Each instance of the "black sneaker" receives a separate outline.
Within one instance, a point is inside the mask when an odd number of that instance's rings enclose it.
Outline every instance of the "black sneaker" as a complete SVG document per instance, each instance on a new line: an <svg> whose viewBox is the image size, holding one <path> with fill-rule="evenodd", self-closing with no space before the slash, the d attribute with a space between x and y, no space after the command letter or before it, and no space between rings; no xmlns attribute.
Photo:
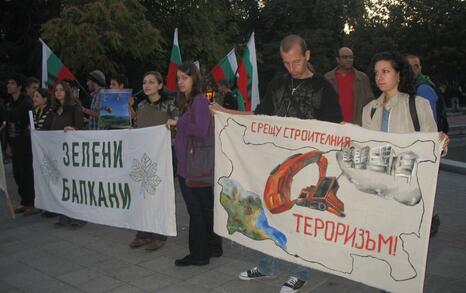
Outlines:
<svg viewBox="0 0 466 293"><path fill-rule="evenodd" d="M293 293L298 292L302 289L306 282L295 277L293 277L291 276L282 286L280 292L281 293Z"/></svg>
<svg viewBox="0 0 466 293"><path fill-rule="evenodd" d="M255 267L251 269L250 270L242 272L239 274L239 278L242 280L251 280L267 278L272 278L276 277L272 275L267 275L260 272L257 267Z"/></svg>

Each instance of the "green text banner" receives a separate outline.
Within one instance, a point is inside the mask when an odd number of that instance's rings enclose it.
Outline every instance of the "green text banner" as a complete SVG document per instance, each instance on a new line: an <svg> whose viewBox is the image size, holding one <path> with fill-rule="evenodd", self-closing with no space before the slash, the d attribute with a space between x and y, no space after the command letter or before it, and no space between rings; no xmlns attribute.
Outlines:
<svg viewBox="0 0 466 293"><path fill-rule="evenodd" d="M39 208L95 223L157 233L172 236L176 235L175 205L170 133L164 125L140 129L93 131L31 131L34 161L35 205Z"/></svg>

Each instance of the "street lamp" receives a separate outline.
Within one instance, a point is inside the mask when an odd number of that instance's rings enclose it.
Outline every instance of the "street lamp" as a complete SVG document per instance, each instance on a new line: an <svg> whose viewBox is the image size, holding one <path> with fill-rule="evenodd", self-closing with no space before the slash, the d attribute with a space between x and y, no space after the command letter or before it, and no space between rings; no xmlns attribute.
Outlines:
<svg viewBox="0 0 466 293"><path fill-rule="evenodd" d="M205 92L206 97L208 98L210 102L213 102L215 98L215 91L210 87L208 87Z"/></svg>

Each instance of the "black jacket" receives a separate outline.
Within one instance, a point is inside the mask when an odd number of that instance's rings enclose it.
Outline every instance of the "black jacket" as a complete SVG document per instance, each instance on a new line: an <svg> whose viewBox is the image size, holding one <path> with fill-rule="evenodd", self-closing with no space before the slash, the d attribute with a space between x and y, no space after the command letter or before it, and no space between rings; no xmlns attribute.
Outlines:
<svg viewBox="0 0 466 293"><path fill-rule="evenodd" d="M7 135L8 142L12 149L13 155L29 155L32 153L30 136L29 115L29 111L32 110L33 106L31 98L24 94L20 94L17 100L11 99L7 105L5 115Z"/></svg>
<svg viewBox="0 0 466 293"><path fill-rule="evenodd" d="M302 119L316 119L331 122L338 123L342 121L342 116L337 94L329 82L322 76L315 74L312 77L300 80L298 79L292 79L290 75L286 75L276 78L270 82L265 96L255 110L255 114L275 115L285 117L294 117ZM295 89L292 95L293 89Z"/></svg>

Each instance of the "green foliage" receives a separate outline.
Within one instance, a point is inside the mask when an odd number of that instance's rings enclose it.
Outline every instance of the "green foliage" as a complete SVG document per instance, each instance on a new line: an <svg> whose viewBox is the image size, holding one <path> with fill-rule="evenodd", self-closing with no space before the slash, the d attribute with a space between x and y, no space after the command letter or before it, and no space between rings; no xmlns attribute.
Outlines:
<svg viewBox="0 0 466 293"><path fill-rule="evenodd" d="M97 1L64 1L60 17L50 20L42 26L42 36L54 52L58 54L64 63L75 71L88 72L97 68L108 73L115 73L119 71L125 71L124 64L127 59L154 63L164 58L166 53L164 48L165 42L160 33L149 21L145 20L145 9L138 1L124 0L99 0Z"/></svg>
<svg viewBox="0 0 466 293"><path fill-rule="evenodd" d="M466 2L461 0L446 0L442 1L428 0L408 0L404 1L379 0L375 1L367 1L365 4L368 9L355 24L354 29L348 37L351 41L355 54L363 68L369 64L371 56L378 52L385 50L396 50L402 53L407 53L419 55L423 63L423 71L439 80L452 80L464 78L462 70L466 64L464 57L466 53L466 26L464 22L464 15L466 15Z"/></svg>
<svg viewBox="0 0 466 293"><path fill-rule="evenodd" d="M425 64L424 68L429 73L434 75L441 72L443 76L449 79L453 79L462 73L466 62L464 58L466 55L466 26L464 20L466 13L466 2L459 0L452 0L436 1L428 0L424 1L414 0L409 0L407 3L407 15L410 15L403 41L407 44L405 48L407 52L412 52L421 56Z"/></svg>
<svg viewBox="0 0 466 293"><path fill-rule="evenodd" d="M162 31L166 40L169 40L167 50L171 50L174 29L178 27L181 53L183 60L199 60L202 68L208 73L213 66L234 46L234 37L240 34L235 14L233 10L235 1L217 0L206 1L182 0L170 0L154 1L149 0L140 2L148 9L147 18L157 27Z"/></svg>
<svg viewBox="0 0 466 293"><path fill-rule="evenodd" d="M65 0L62 5L61 15L43 25L42 36L54 51L76 72L87 72L97 67L109 74L118 71L127 73L132 81L139 85L144 70L155 69L166 73L175 28L179 28L179 41L183 60L199 60L204 76L208 78L210 69L234 46L241 55L251 32L255 31L261 93L268 81L275 76L285 72L279 54L279 42L285 36L292 33L300 35L306 39L311 50L311 62L318 73L324 73L335 66L335 53L340 46L352 46L355 56L355 66L364 71L375 53L385 50L397 50L403 53L419 54L423 60L425 73L450 78L465 75L460 71L466 64L466 31L464 19L466 12L466 1L458 0L293 0L156 0L99 0L95 1Z"/></svg>
<svg viewBox="0 0 466 293"><path fill-rule="evenodd" d="M279 55L279 43L282 38L289 34L297 34L301 36L306 40L311 51L311 61L316 71L323 74L335 66L335 53L338 47L342 45L343 40L345 23L350 22L358 14L356 10L361 10L363 3L353 0L298 0L294 1L280 0L268 0L261 11L258 24L256 30L256 43L258 50L263 56L263 63L259 68L261 81L270 79L284 71ZM264 87L264 82L260 82L261 86Z"/></svg>

